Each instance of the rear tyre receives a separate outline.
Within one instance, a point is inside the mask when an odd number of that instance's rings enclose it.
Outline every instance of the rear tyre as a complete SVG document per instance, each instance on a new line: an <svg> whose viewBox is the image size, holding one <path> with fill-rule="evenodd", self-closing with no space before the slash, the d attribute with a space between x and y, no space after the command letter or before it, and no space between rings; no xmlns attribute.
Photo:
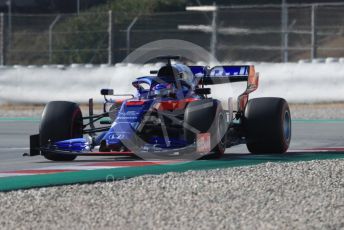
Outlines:
<svg viewBox="0 0 344 230"><path fill-rule="evenodd" d="M260 154L266 153L270 154L277 153L285 153L289 147L291 138L291 117L288 104L283 98L258 98L249 100L245 110L244 128L245 128L247 142L246 144L248 149L251 153Z"/></svg>
<svg viewBox="0 0 344 230"><path fill-rule="evenodd" d="M221 104L219 101L211 99L207 99L205 100L197 101L189 103L185 111L184 120L187 126L184 127L185 139L190 143L196 142L197 135L196 131L199 131L201 133L210 133L211 139L211 154L202 157L201 159L215 159L219 158L224 154L226 147L226 132L228 126L226 120L226 115L222 108Z"/></svg>
<svg viewBox="0 0 344 230"><path fill-rule="evenodd" d="M43 112L42 119L40 126L40 145L44 147L51 143L58 141L69 139L82 137L83 124L82 121L82 115L81 111L79 107L76 103L63 101L52 101L47 104ZM70 161L74 160L77 156L70 155L58 154L47 152L42 152L42 153L46 159L54 161Z"/></svg>

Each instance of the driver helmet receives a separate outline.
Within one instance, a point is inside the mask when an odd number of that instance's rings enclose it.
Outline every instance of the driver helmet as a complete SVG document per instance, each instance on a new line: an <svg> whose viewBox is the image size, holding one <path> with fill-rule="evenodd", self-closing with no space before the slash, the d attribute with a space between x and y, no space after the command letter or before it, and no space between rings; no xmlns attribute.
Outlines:
<svg viewBox="0 0 344 230"><path fill-rule="evenodd" d="M170 83L160 83L158 84L153 87L154 93L156 95L163 95L161 96L168 95L173 89L173 85Z"/></svg>

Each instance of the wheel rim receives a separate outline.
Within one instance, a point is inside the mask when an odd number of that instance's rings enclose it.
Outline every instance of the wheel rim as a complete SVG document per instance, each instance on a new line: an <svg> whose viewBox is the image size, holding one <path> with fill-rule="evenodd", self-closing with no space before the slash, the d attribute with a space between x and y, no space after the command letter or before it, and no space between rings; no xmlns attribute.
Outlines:
<svg viewBox="0 0 344 230"><path fill-rule="evenodd" d="M286 140L289 141L291 137L291 120L289 111L286 111L284 117L284 126L283 124L284 135Z"/></svg>

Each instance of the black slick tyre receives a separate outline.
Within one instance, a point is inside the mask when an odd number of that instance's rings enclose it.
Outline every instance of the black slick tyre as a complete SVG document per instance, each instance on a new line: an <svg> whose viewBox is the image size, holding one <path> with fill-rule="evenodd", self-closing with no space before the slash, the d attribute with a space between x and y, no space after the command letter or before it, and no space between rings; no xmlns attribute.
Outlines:
<svg viewBox="0 0 344 230"><path fill-rule="evenodd" d="M79 107L76 103L64 101L52 101L47 104L43 112L42 119L39 130L40 136L40 145L43 147L47 146L51 143L58 141L69 139L82 137L82 132L83 126L82 119L82 115L81 111ZM71 161L77 157L73 155L59 154L41 151L46 159L54 161Z"/></svg>
<svg viewBox="0 0 344 230"><path fill-rule="evenodd" d="M244 127L246 135L247 147L251 153L260 154L272 154L276 153L277 154L286 152L289 147L291 138L291 119L290 110L287 102L281 98L276 98L269 97L265 98L258 98L249 100L245 110Z"/></svg>
<svg viewBox="0 0 344 230"><path fill-rule="evenodd" d="M185 139L190 143L195 142L197 137L197 132L204 133L210 133L211 137L211 153L204 156L200 159L213 159L220 158L224 154L226 147L226 132L228 126L226 120L226 115L222 108L221 104L218 100L208 99L204 99L206 100L195 101L188 104L185 111L184 120L185 124L184 129Z"/></svg>

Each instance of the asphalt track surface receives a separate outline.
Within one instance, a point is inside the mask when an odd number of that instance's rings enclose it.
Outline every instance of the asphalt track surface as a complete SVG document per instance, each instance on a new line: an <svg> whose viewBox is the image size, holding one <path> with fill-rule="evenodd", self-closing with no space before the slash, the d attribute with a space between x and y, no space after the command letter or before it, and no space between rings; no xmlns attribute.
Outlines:
<svg viewBox="0 0 344 230"><path fill-rule="evenodd" d="M117 157L78 157L76 161L70 162L51 162L40 156L30 157L24 157L23 153L29 151L29 135L34 134L38 132L39 120L34 118L0 118L0 171L31 169L35 169L45 167L73 164L86 164L100 162L111 162L124 159ZM290 148L291 152L284 155L284 157L293 156L293 152L316 153L321 149L326 148L340 148L344 146L344 120L294 120L292 126L292 140ZM241 156L245 155L249 158L248 152L245 145L241 145L226 150L226 154L223 159L231 158L237 155Z"/></svg>

